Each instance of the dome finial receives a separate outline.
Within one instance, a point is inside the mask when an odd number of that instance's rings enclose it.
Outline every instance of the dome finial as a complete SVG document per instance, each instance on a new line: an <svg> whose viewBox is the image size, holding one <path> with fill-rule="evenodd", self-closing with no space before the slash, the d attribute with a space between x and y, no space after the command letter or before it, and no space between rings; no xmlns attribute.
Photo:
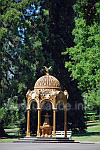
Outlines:
<svg viewBox="0 0 100 150"><path fill-rule="evenodd" d="M50 70L52 66L51 65L48 69L46 66L44 66L46 70L46 75L49 75L49 70Z"/></svg>

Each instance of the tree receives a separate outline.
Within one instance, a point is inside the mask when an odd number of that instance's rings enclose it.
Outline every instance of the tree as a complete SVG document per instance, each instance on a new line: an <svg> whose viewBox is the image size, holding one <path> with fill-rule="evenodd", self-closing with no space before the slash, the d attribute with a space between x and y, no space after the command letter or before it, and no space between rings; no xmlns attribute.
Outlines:
<svg viewBox="0 0 100 150"><path fill-rule="evenodd" d="M69 59L69 61L65 63L65 67L68 68L69 72L71 72L71 77L78 80L78 86L82 91L85 98L86 99L96 106L100 106L99 98L100 96L100 81L99 83L100 77L100 64L99 57L100 59L99 42L99 9L100 3L96 0L95 1L87 0L84 1L78 0L76 4L74 5L74 9L76 14L75 23L75 27L72 33L73 34L75 38L74 37L75 46L70 48L67 48L65 53L63 54L69 54L70 61ZM88 97L86 96L87 94L88 96Z"/></svg>
<svg viewBox="0 0 100 150"><path fill-rule="evenodd" d="M16 29L18 26L18 22L20 22L21 12L15 11L17 10L13 8L13 4L15 4L11 2L13 1L9 1L9 2L5 0L6 1L0 1L0 33L0 57L1 55L0 60L1 76L0 79L0 107L3 107L7 100L11 94L10 88L11 86L11 76L9 76L9 73L14 74L11 68L13 63L14 63L14 60L11 54L14 54L14 48L13 43L15 39L15 37L18 37L18 34L16 33ZM0 124L2 131L1 129L1 134L0 136L6 136L2 127L2 120L1 120ZM15 25L15 29L13 28ZM1 109L2 111L2 108Z"/></svg>
<svg viewBox="0 0 100 150"><path fill-rule="evenodd" d="M1 96L0 102L2 107L4 107L4 104L7 104L9 99L15 104L15 101L20 107L22 103L26 106L26 100L25 98L26 92L29 88L33 89L33 86L38 78L43 74L43 69L41 69L44 65L48 66L53 66L54 69L53 74L55 76L60 80L62 89L67 89L69 93L70 97L69 98L69 102L72 106L71 110L68 112L69 114L68 122L73 123L73 127L76 123L80 131L85 129L84 123L83 110L75 110L75 102L79 103L83 103L81 95L81 91L77 87L77 80L71 81L70 75L64 67L65 60L69 60L69 56L62 56L60 52L65 51L66 47L70 47L74 45L73 38L71 32L74 27L74 14L72 6L74 3L74 1L64 1L63 4L61 0L52 1L54 0L45 1L35 0L33 3L32 0L22 0L21 2L15 1L10 0L10 1L5 0L0 2L1 7L0 9L1 13L0 22L0 39L1 49L0 53L1 59L0 57L1 63L1 73L0 80L1 92L0 96ZM26 108L22 111L20 108L18 111L18 119L21 120L21 124L25 123L25 119L23 116L23 112L25 115ZM11 107L14 108L14 106ZM10 116L13 117L13 115Z"/></svg>
<svg viewBox="0 0 100 150"><path fill-rule="evenodd" d="M57 77L59 80L61 84L61 87L63 90L66 89L68 90L69 96L68 102L71 106L71 108L68 112L68 128L72 128L70 127L72 126L73 129L78 128L79 132L83 131L85 129L84 118L84 111L83 109L77 110L79 109L75 108L76 102L77 104L77 105L81 103L83 106L83 100L81 94L82 94L80 90L78 89L77 84L77 80L75 80L71 81L70 74L66 68L65 70L65 61L69 61L69 59L70 59L68 55L64 56L61 55L61 53L65 51L67 46L68 47L74 46L73 38L75 38L72 35L72 31L74 27L74 14L73 7L72 7L75 2L76 1L66 1L58 0L52 1L54 0L48 0L47 6L49 11L49 15L48 28L49 29L48 46L47 46L49 54L50 54L54 62L54 64L53 69L54 67L53 75ZM81 125L80 123L81 121ZM70 125L71 123L71 126Z"/></svg>
<svg viewBox="0 0 100 150"><path fill-rule="evenodd" d="M40 12L36 13L40 4L38 0L36 4L35 5L35 0L33 4L32 1L27 1L23 0L22 2L9 1L5 0L4 1L0 1L1 8L0 9L1 13L0 20L0 43L1 47L0 56L0 66L1 71L0 82L0 106L4 108L4 105L7 104L7 103L9 99L15 103L19 104L18 109L21 104L22 103L26 104L25 96L28 89L31 88L33 89L33 86L36 80L40 75L42 66L44 65L45 61L45 57L44 57L42 44L40 36L41 36L41 31L39 31L38 26L38 22L42 19L38 17L39 13ZM34 11L31 15L31 13L27 14L27 9L32 8L30 7L34 7ZM18 114L18 119L20 119L22 115L22 113L19 109ZM10 116L10 112L8 112L9 116ZM11 117L13 117L12 113ZM45 42L46 38L44 41ZM16 101L15 99L16 96ZM10 121L9 124L11 123Z"/></svg>

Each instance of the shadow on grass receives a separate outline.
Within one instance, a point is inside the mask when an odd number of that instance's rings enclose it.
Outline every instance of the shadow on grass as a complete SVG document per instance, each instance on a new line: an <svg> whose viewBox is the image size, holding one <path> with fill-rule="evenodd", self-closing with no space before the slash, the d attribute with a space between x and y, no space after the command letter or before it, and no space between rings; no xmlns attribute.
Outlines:
<svg viewBox="0 0 100 150"><path fill-rule="evenodd" d="M21 136L15 135L9 135L5 137L0 137L0 139L15 139L18 138L16 139L21 138L26 137L23 135L19 135Z"/></svg>
<svg viewBox="0 0 100 150"><path fill-rule="evenodd" d="M95 126L100 126L100 123L96 124L98 123L90 123L92 124L87 124L87 127L89 127L92 126L90 127Z"/></svg>

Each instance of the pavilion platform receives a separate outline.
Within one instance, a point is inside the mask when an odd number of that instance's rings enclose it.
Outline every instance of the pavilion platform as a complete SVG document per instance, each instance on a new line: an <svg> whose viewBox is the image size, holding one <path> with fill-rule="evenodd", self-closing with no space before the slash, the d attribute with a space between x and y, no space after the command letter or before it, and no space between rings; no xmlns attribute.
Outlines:
<svg viewBox="0 0 100 150"><path fill-rule="evenodd" d="M22 143L77 143L75 141L68 138L62 137L46 137L48 138L44 137L25 137L23 138L19 138L19 140L14 142L15 144L15 142Z"/></svg>

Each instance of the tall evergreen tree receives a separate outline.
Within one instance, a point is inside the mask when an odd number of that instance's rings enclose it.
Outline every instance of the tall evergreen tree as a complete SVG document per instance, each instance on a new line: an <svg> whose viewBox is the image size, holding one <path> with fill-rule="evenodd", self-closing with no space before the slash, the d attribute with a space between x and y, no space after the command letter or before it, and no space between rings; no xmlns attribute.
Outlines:
<svg viewBox="0 0 100 150"><path fill-rule="evenodd" d="M62 90L63 89L67 89L69 94L69 98L68 103L72 104L71 105L71 109L68 112L68 127L71 128L79 128L79 131L81 131L85 129L84 119L83 100L82 96L80 95L82 94L80 90L78 88L77 80L73 80L73 82L71 77L70 79L70 74L66 68L65 70L65 61L69 61L70 59L69 55L63 56L60 54L66 50L66 47L69 47L74 46L74 40L73 42L74 37L72 35L72 31L75 25L74 22L74 15L73 6L75 2L76 1L71 1L67 0L67 1L58 0L52 1L54 0L48 0L48 6L47 4L49 11L49 19L48 26L49 30L48 47L48 51L50 55L51 55L54 62L54 70L53 74L58 78L61 83ZM79 105L82 105L82 108L78 108ZM77 104L77 109L76 107Z"/></svg>

